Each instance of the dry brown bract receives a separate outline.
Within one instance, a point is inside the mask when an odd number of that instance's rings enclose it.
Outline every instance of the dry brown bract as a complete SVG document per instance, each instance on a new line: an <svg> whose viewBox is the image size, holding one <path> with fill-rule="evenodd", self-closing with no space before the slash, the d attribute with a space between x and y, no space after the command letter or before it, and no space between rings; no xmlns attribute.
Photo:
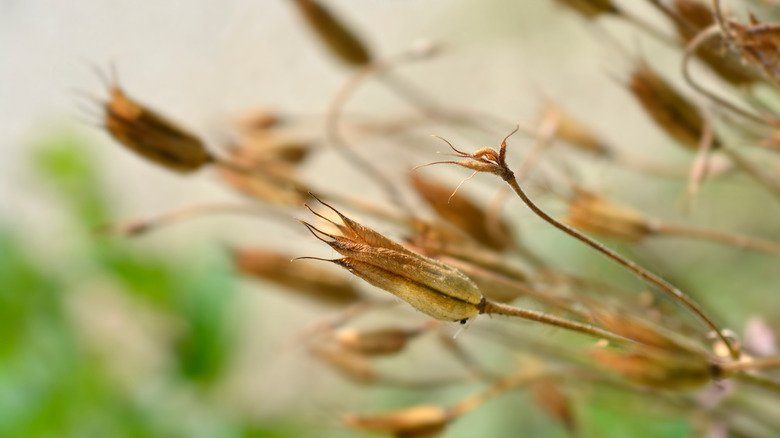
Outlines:
<svg viewBox="0 0 780 438"><path fill-rule="evenodd" d="M750 24L747 25L730 20L726 23L726 33L728 41L737 49L745 62L761 70L776 86L780 86L780 25L763 23L751 14L750 19Z"/></svg>

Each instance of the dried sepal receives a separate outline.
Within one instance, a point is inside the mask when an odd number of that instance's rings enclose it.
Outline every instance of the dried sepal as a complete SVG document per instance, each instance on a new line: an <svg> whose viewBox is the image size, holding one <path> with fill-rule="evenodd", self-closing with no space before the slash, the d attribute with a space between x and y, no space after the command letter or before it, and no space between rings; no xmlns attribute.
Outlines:
<svg viewBox="0 0 780 438"><path fill-rule="evenodd" d="M371 415L362 416L347 414L343 416L343 421L349 426L355 429L378 432L390 433L396 438L421 438L434 437L441 434L450 420L447 409L434 405L419 405L408 408Z"/></svg>
<svg viewBox="0 0 780 438"><path fill-rule="evenodd" d="M598 235L615 238L632 242L637 242L652 234L652 227L647 218L635 211L613 203L593 193L578 188L574 197L570 200L567 215L563 218L564 222L576 228Z"/></svg>
<svg viewBox="0 0 780 438"><path fill-rule="evenodd" d="M136 153L149 160L170 170L184 173L193 172L215 160L198 137L158 113L127 96L117 83L111 83L110 88L110 98L104 105L104 125L113 138Z"/></svg>
<svg viewBox="0 0 780 438"><path fill-rule="evenodd" d="M494 230L489 227L486 212L464 195L432 180L424 178L416 171L410 174L411 185L415 190L436 212L441 218L463 231L480 243L496 250L504 250L513 240L509 226L503 221L499 220Z"/></svg>
<svg viewBox="0 0 780 438"><path fill-rule="evenodd" d="M648 64L641 61L632 74L629 83L629 89L647 113L666 133L686 147L698 150L704 126L704 120L698 108L682 95L670 84L650 68Z"/></svg>
<svg viewBox="0 0 780 438"><path fill-rule="evenodd" d="M412 252L373 230L350 219L333 209L341 217L342 224L333 223L341 230L342 236L324 233L310 224L303 222L311 232L345 258L334 260L330 260L371 284L394 294L417 309L437 319L452 321L463 321L479 314L477 306L483 298L476 285L466 276L458 270L440 262Z"/></svg>
<svg viewBox="0 0 780 438"><path fill-rule="evenodd" d="M307 23L336 58L348 64L357 66L368 64L371 60L371 55L368 49L358 36L343 23L330 11L316 0L292 0Z"/></svg>
<svg viewBox="0 0 780 438"><path fill-rule="evenodd" d="M280 285L292 292L320 302L331 304L344 305L350 304L360 298L360 293L353 283L346 278L332 271L316 265L297 263L291 263L291 256L273 251L251 248L240 248L233 251L233 258L236 268L243 274Z"/></svg>
<svg viewBox="0 0 780 438"><path fill-rule="evenodd" d="M463 152L457 149L447 140L439 136L435 136L443 141L455 152L455 156L465 160L453 160L441 161L419 166L416 168L437 164L455 164L474 171L474 174L482 172L487 173L492 173L507 181L514 178L514 174L506 163L506 140L519 130L519 124L513 131L504 138L498 150L488 147L481 148L472 153Z"/></svg>

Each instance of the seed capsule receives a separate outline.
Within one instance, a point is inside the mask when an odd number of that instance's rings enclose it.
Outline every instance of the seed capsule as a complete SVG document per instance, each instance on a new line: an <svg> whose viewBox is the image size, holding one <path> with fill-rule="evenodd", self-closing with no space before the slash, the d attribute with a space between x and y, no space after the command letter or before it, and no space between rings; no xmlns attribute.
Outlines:
<svg viewBox="0 0 780 438"><path fill-rule="evenodd" d="M117 85L112 85L110 99L104 106L104 125L111 135L122 144L147 159L172 170L184 173L195 171L214 160L206 149L204 143L196 136L159 114L128 97Z"/></svg>

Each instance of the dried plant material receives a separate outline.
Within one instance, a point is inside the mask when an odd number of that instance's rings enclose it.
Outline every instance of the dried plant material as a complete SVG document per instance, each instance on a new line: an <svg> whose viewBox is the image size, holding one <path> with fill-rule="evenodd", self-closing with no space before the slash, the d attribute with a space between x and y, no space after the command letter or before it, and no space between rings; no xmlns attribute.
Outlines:
<svg viewBox="0 0 780 438"><path fill-rule="evenodd" d="M367 330L343 329L336 332L333 337L339 344L342 348L367 356L384 355L394 354L402 351L410 340L422 333L422 328L409 329L395 328L382 328L384 329Z"/></svg>
<svg viewBox="0 0 780 438"><path fill-rule="evenodd" d="M184 173L193 172L214 161L203 143L198 137L161 115L128 97L117 84L111 84L110 99L104 104L104 124L109 133L119 142L143 157L170 170Z"/></svg>
<svg viewBox="0 0 780 438"><path fill-rule="evenodd" d="M324 233L310 224L302 222L317 237L345 257L341 259L330 260L371 284L392 293L422 312L437 319L449 321L464 321L479 314L477 306L483 298L476 285L460 271L445 264L410 251L373 230L346 217L325 203L341 218L341 224L331 223L341 230L342 236Z"/></svg>
<svg viewBox="0 0 780 438"><path fill-rule="evenodd" d="M693 353L697 354L703 352L698 346L683 342L680 337L676 336L666 328L659 325L655 325L638 317L634 317L618 312L609 312L603 311L597 313L597 318L604 327L611 331L643 344L666 351L671 352L679 351L685 354Z"/></svg>
<svg viewBox="0 0 780 438"><path fill-rule="evenodd" d="M645 63L641 62L634 71L629 82L629 89L650 117L669 135L685 146L694 150L698 150L704 124L703 117L698 109Z"/></svg>
<svg viewBox="0 0 780 438"><path fill-rule="evenodd" d="M436 212L441 218L463 231L480 243L493 249L500 250L506 249L513 241L509 226L503 220L498 220L495 229L488 228L486 211L478 206L464 195L432 180L424 178L417 172L411 172L410 179L412 186L416 191Z"/></svg>
<svg viewBox="0 0 780 438"><path fill-rule="evenodd" d="M546 120L553 120L555 123L555 137L568 143L584 151L601 156L606 156L611 154L612 152L606 143L589 127L584 123L577 119L557 105L550 103L544 110L540 119L540 123Z"/></svg>
<svg viewBox="0 0 780 438"><path fill-rule="evenodd" d="M600 348L592 349L590 354L599 365L635 383L652 388L677 390L701 388L713 379L720 377L717 367L704 356L676 351L668 351L647 346L625 351L611 351Z"/></svg>
<svg viewBox="0 0 780 438"><path fill-rule="evenodd" d="M367 416L359 416L352 414L343 415L343 421L349 426L355 429L378 432L391 433L394 438L424 438L440 436L450 419L446 409L435 405L419 405L408 408Z"/></svg>
<svg viewBox="0 0 780 438"><path fill-rule="evenodd" d="M330 11L323 6L316 0L293 0L299 11L310 27L315 32L332 54L345 63L356 66L368 64L372 60L368 49L358 36L345 25Z"/></svg>
<svg viewBox="0 0 780 438"><path fill-rule="evenodd" d="M636 211L614 204L595 194L582 189L577 189L574 198L570 200L567 215L563 218L564 222L576 228L598 235L615 238L632 242L637 242L652 234L652 229L649 220Z"/></svg>
<svg viewBox="0 0 780 438"><path fill-rule="evenodd" d="M753 70L742 63L739 57L727 47L722 36L716 36L708 42L700 46L695 54L724 80L735 85L742 85L751 84L759 79L759 75ZM685 44L689 43L699 33L716 23L711 8L698 0L675 0L674 5L674 12L676 12L675 23L678 34Z"/></svg>
<svg viewBox="0 0 780 438"><path fill-rule="evenodd" d="M763 72L776 86L780 86L780 25L761 22L751 13L750 21L747 25L731 20L727 21L725 30L728 40L739 52L745 62Z"/></svg>
<svg viewBox="0 0 780 438"><path fill-rule="evenodd" d="M378 376L367 357L354 352L332 347L321 347L310 350L313 355L350 380L360 383L366 384L371 383L377 380Z"/></svg>
<svg viewBox="0 0 780 438"><path fill-rule="evenodd" d="M277 284L284 287L290 291L314 300L330 304L347 305L360 298L360 294L354 284L339 274L315 265L299 263L291 263L291 256L272 251L250 248L240 248L233 252L234 265L243 274Z"/></svg>
<svg viewBox="0 0 780 438"><path fill-rule="evenodd" d="M238 116L235 121L235 124L242 133L249 134L260 132L266 132L272 128L278 127L284 123L284 119L279 116L275 111L265 108L260 108L256 109L248 110Z"/></svg>
<svg viewBox="0 0 780 438"><path fill-rule="evenodd" d="M575 425L576 426L574 414L572 411L571 404L568 398L564 393L559 383L552 380L546 380L533 385L531 392L532 397L536 404L552 418L560 422L570 434L577 437Z"/></svg>
<svg viewBox="0 0 780 438"><path fill-rule="evenodd" d="M558 3L571 8L575 10L587 18L592 19L603 14L613 14L618 13L618 10L611 0L557 0Z"/></svg>
<svg viewBox="0 0 780 438"><path fill-rule="evenodd" d="M225 182L237 190L255 199L278 205L299 206L309 199L309 190L303 183L299 181L295 171L291 166L281 162L256 160L249 151L239 148L231 150L231 162L236 164L232 166L220 166L219 174Z"/></svg>

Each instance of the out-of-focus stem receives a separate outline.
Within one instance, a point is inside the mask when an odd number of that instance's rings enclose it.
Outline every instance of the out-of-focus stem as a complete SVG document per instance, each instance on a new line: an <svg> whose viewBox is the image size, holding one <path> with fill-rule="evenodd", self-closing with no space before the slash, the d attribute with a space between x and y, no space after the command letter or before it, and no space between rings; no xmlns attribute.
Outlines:
<svg viewBox="0 0 780 438"><path fill-rule="evenodd" d="M681 236L707 240L727 244L735 247L758 251L780 256L780 244L776 243L721 231L695 227L684 225L659 222L654 224L652 228L655 233L672 236Z"/></svg>

